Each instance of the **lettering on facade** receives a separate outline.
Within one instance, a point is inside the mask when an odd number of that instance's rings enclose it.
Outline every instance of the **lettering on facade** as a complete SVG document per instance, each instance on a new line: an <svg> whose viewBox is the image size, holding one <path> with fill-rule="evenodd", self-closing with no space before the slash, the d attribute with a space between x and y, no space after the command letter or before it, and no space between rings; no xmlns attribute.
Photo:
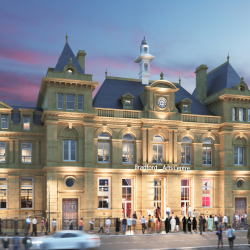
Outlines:
<svg viewBox="0 0 250 250"><path fill-rule="evenodd" d="M189 171L190 169L190 167L184 166L180 166L176 165L174 166L164 165L163 168L159 168L159 169L166 170L183 171ZM158 168L158 166L157 165L153 166L148 165L140 166L136 164L135 165L135 169L138 170L157 170Z"/></svg>

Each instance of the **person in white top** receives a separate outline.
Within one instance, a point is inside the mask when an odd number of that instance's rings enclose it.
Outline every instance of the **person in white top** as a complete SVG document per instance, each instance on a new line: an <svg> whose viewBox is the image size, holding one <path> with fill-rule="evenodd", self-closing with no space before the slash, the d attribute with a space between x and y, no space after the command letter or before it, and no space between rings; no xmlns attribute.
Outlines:
<svg viewBox="0 0 250 250"><path fill-rule="evenodd" d="M143 215L141 221L142 222L140 222L142 226L142 232L144 235L145 231L145 227L146 221Z"/></svg>
<svg viewBox="0 0 250 250"><path fill-rule="evenodd" d="M227 228L228 219L226 215L224 215L223 220L225 227L225 231Z"/></svg>
<svg viewBox="0 0 250 250"><path fill-rule="evenodd" d="M31 216L29 217L27 217L26 222L26 232L28 235L29 231L31 222Z"/></svg>
<svg viewBox="0 0 250 250"><path fill-rule="evenodd" d="M171 221L170 219L171 228L171 232L174 232L176 224L176 221L173 215Z"/></svg>
<svg viewBox="0 0 250 250"><path fill-rule="evenodd" d="M216 231L218 231L218 218L215 214L214 219L215 224L216 228Z"/></svg>
<svg viewBox="0 0 250 250"><path fill-rule="evenodd" d="M151 212L150 208L148 208L147 213L148 216L151 216Z"/></svg>
<svg viewBox="0 0 250 250"><path fill-rule="evenodd" d="M127 220L128 231L132 232L131 231L132 219L129 217Z"/></svg>
<svg viewBox="0 0 250 250"><path fill-rule="evenodd" d="M109 229L110 231L111 221L109 217L106 221L106 228L105 232L106 234L110 234Z"/></svg>
<svg viewBox="0 0 250 250"><path fill-rule="evenodd" d="M171 210L169 206L167 204L166 213L168 217L169 220Z"/></svg>
<svg viewBox="0 0 250 250"><path fill-rule="evenodd" d="M183 204L182 208L181 212L182 210L182 216L186 215L186 209L184 205Z"/></svg>
<svg viewBox="0 0 250 250"><path fill-rule="evenodd" d="M227 237L229 241L229 248L233 248L233 242L235 238L234 233L235 230L230 227L232 226L229 226L229 228L226 233Z"/></svg>
<svg viewBox="0 0 250 250"><path fill-rule="evenodd" d="M189 205L188 210L188 214L190 218L191 216L192 209L190 205Z"/></svg>
<svg viewBox="0 0 250 250"><path fill-rule="evenodd" d="M34 236L37 236L37 218L35 217L32 221L33 226L33 230L31 234L32 237L34 233Z"/></svg>
<svg viewBox="0 0 250 250"><path fill-rule="evenodd" d="M243 216L244 216L244 228L246 226L247 222L247 214L245 212Z"/></svg>
<svg viewBox="0 0 250 250"><path fill-rule="evenodd" d="M238 228L239 216L238 214L235 214L236 224L236 228Z"/></svg>

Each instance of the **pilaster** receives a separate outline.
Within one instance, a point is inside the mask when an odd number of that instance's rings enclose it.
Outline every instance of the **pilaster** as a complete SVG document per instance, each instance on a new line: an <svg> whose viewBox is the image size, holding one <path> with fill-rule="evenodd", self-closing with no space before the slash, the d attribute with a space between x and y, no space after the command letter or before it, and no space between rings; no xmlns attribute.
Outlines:
<svg viewBox="0 0 250 250"><path fill-rule="evenodd" d="M144 128L142 130L142 158L143 164L146 164L147 162L147 130L148 129Z"/></svg>
<svg viewBox="0 0 250 250"><path fill-rule="evenodd" d="M148 128L148 139L147 137L148 141L148 162L149 164L152 163L152 141L151 136L152 132L151 128Z"/></svg>

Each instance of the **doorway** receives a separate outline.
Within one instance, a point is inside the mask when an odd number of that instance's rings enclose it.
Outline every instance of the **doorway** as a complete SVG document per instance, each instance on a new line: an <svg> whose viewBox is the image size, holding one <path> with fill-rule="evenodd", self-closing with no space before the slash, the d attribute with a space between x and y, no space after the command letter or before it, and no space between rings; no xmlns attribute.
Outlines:
<svg viewBox="0 0 250 250"><path fill-rule="evenodd" d="M131 217L132 215L132 199L133 201L132 192L132 179L122 179L122 212L123 216L127 217Z"/></svg>
<svg viewBox="0 0 250 250"><path fill-rule="evenodd" d="M63 199L63 211L62 226L63 230L69 230L69 224L70 218L73 224L73 229L76 230L78 229L78 199Z"/></svg>
<svg viewBox="0 0 250 250"><path fill-rule="evenodd" d="M190 203L190 180L188 179L182 179L181 182L181 207L183 207L183 205L184 205L186 213L187 213L188 207Z"/></svg>
<svg viewBox="0 0 250 250"><path fill-rule="evenodd" d="M237 213L239 215L243 215L246 211L246 198L235 198L235 213Z"/></svg>

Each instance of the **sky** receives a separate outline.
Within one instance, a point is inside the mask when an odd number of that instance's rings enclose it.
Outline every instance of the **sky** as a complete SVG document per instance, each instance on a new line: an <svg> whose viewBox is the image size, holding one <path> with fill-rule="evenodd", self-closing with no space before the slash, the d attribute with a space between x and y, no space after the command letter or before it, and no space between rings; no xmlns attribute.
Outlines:
<svg viewBox="0 0 250 250"><path fill-rule="evenodd" d="M73 0L69 1L59 0L50 0L36 1L32 0L18 1L9 0L1 3L0 12L0 100L12 106L20 106L35 107L42 78L46 76L48 67L55 67L65 44L66 30L68 34L68 42L75 55L80 50L85 50L87 54L85 64L85 73L93 75L93 81L99 81L98 89L104 80L106 68L109 76L132 78L138 78L139 65L133 62L138 57L141 42L145 33L150 52L155 57L150 66L150 80L160 80L160 72L164 72L164 79L177 83L180 75L182 86L192 93L195 87L195 70L199 65L205 64L209 67L208 72L226 62L229 51L231 64L240 77L244 77L246 82L250 87L250 49L250 18L249 14L250 4L249 0L234 1L230 0L189 0L128 0L124 1L110 0Z"/></svg>

